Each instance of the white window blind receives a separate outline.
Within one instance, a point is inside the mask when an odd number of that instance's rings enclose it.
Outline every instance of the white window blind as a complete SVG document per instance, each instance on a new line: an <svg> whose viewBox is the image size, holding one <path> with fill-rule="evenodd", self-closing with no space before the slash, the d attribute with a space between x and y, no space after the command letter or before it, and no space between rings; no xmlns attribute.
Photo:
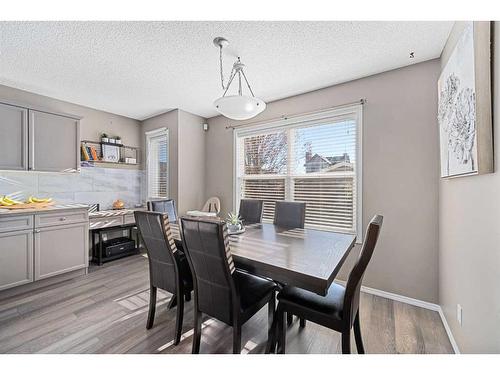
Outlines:
<svg viewBox="0 0 500 375"><path fill-rule="evenodd" d="M273 221L275 201L285 200L306 202L306 227L317 229L356 233L358 229L359 187L358 174L360 166L358 160L360 153L359 129L361 118L360 105L353 108L330 112L316 119L307 118L295 119L293 123L287 123L270 126L260 125L254 128L248 127L236 132L236 203L238 207L240 198L264 199L264 209L263 220L269 222Z"/></svg>
<svg viewBox="0 0 500 375"><path fill-rule="evenodd" d="M148 192L148 198L168 198L168 174L169 166L168 153L169 149L168 138L168 129L160 129L146 133L147 151L147 170Z"/></svg>

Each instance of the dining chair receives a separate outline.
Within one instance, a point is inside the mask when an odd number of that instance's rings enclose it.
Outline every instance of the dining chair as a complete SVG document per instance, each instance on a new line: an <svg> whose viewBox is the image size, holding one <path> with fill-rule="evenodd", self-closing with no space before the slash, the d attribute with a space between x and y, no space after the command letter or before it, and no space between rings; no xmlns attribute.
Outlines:
<svg viewBox="0 0 500 375"><path fill-rule="evenodd" d="M305 222L305 217L306 203L302 202L281 201L277 201L275 204L274 225L287 228L304 228ZM291 325L293 321L293 314L287 314L287 324ZM305 327L305 320L301 318L300 323L300 327Z"/></svg>
<svg viewBox="0 0 500 375"><path fill-rule="evenodd" d="M263 209L263 201L255 199L240 199L239 215L241 219L245 225L257 223L261 223L262 219Z"/></svg>
<svg viewBox="0 0 500 375"><path fill-rule="evenodd" d="M148 211L160 212L168 214L170 223L177 223L177 213L174 199L162 199L160 200L156 200L148 201L147 204Z"/></svg>
<svg viewBox="0 0 500 375"><path fill-rule="evenodd" d="M272 336L271 331L275 313L275 296L277 285L272 281L236 269L234 263L231 252L226 224L220 220L198 219L181 217L182 236L185 250L192 271L194 284L194 333L192 353L199 353L200 348L202 315L204 313L231 326L233 330L233 353L241 353L241 333L242 325L268 303L268 338Z"/></svg>
<svg viewBox="0 0 500 375"><path fill-rule="evenodd" d="M151 329L154 322L156 304L157 288L168 291L173 294L168 307L169 309L177 305L177 310L174 345L177 345L180 341L183 321L184 299L190 300L190 296L193 286L191 272L185 256L178 250L173 239L168 215L164 213L136 211L134 213L137 227L141 234L146 248L149 264L150 288L150 296L148 317L146 328Z"/></svg>
<svg viewBox="0 0 500 375"><path fill-rule="evenodd" d="M217 214L221 213L220 212L221 205L220 200L218 197L210 197L206 202L203 207L202 210L204 212L214 212Z"/></svg>
<svg viewBox="0 0 500 375"><path fill-rule="evenodd" d="M306 203L302 202L281 201L277 201L275 204L274 225L282 227L295 228L304 228L305 221Z"/></svg>
<svg viewBox="0 0 500 375"><path fill-rule="evenodd" d="M276 327L273 331L271 343L267 350L273 351L277 340L279 353L285 353L286 333L285 314L290 313L341 333L342 353L347 354L351 353L350 341L351 337L350 332L353 327L357 350L360 355L365 353L361 334L359 312L360 289L365 271L370 261L377 242L383 221L383 216L375 215L368 226L360 254L350 273L345 287L334 282L329 289L327 296L323 297L311 292L292 286L285 286L278 295L278 302ZM274 337L277 330L278 338Z"/></svg>

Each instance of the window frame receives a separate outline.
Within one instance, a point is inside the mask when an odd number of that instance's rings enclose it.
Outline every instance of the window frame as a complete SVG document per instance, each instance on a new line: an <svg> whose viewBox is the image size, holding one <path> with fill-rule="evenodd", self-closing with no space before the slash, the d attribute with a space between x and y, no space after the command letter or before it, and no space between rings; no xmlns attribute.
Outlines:
<svg viewBox="0 0 500 375"><path fill-rule="evenodd" d="M169 198L170 192L170 154L169 133L169 129L165 127L145 132L146 140L145 139L146 155L146 190L147 200L160 199L165 199ZM166 197L151 197L151 186L152 185L150 173L150 165L151 161L150 156L150 144L151 140L161 136L166 136L167 152L167 176Z"/></svg>
<svg viewBox="0 0 500 375"><path fill-rule="evenodd" d="M239 159L238 148L238 139L245 136L253 135L258 132L271 132L280 129L286 130L318 125L332 121L340 122L343 118L348 119L354 119L356 123L356 212L354 213L356 218L356 243L362 243L363 237L363 212L362 208L363 164L362 154L363 146L363 104L353 104L307 114L294 116L290 118L284 118L277 120L241 125L233 130L233 211L238 210L239 194L240 188L238 174ZM292 184L289 180L293 181L297 176L287 170L285 189L293 189ZM291 143L288 143L288 152L290 153ZM287 163L291 163L288 159ZM271 175L274 177L279 175Z"/></svg>

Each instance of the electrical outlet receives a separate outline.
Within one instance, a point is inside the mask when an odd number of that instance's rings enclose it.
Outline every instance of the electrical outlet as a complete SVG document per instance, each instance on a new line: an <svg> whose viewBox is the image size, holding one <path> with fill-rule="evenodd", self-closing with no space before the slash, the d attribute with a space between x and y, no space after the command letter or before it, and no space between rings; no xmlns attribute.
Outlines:
<svg viewBox="0 0 500 375"><path fill-rule="evenodd" d="M463 312L462 307L460 304L457 304L457 320L460 325L461 327L462 325L462 316Z"/></svg>

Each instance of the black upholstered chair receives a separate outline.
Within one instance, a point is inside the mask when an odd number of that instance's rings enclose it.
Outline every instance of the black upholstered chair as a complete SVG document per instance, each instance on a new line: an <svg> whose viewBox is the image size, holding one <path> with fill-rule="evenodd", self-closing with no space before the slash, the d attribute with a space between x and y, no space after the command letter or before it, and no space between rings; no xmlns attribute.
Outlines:
<svg viewBox="0 0 500 375"><path fill-rule="evenodd" d="M304 228L305 221L306 203L302 202L277 201L275 205L274 225L282 227L295 228Z"/></svg>
<svg viewBox="0 0 500 375"><path fill-rule="evenodd" d="M241 353L241 326L264 306L268 303L269 337L271 337L271 327L274 320L276 284L272 281L237 270L234 265L229 245L229 241L226 224L218 220L181 218L182 237L186 254L192 271L194 282L194 333L192 353L199 353L201 337L202 312L233 327L233 353Z"/></svg>
<svg viewBox="0 0 500 375"><path fill-rule="evenodd" d="M169 218L169 223L173 223L177 222L177 213L174 199L164 199L162 200L156 200L148 201L147 204L148 211L167 213Z"/></svg>
<svg viewBox="0 0 500 375"><path fill-rule="evenodd" d="M263 201L254 199L241 199L240 202L239 215L242 220L244 225L252 224L257 223L261 223L263 210Z"/></svg>
<svg viewBox="0 0 500 375"><path fill-rule="evenodd" d="M285 353L286 333L285 314L290 313L341 333L342 353L350 353L350 337L351 328L354 328L354 333L358 354L364 354L364 350L360 328L359 311L360 290L363 277L376 245L383 220L382 216L376 215L368 225L364 242L358 259L350 273L345 287L335 283L331 285L327 296L323 297L311 292L293 286L285 286L278 296L279 304L278 304L276 325L278 333L278 353ZM272 339L269 350L273 351L275 346L275 340ZM277 332L273 329L273 336Z"/></svg>
<svg viewBox="0 0 500 375"><path fill-rule="evenodd" d="M163 213L135 211L134 214L137 227L143 239L147 252L149 263L150 285L150 297L149 310L147 324L147 329L152 328L154 320L156 303L157 288L168 291L173 294L168 307L171 308L177 305L177 312L174 345L179 343L182 331L183 318L184 298L190 301L190 294L193 288L191 272L185 256L177 249L172 236L168 215Z"/></svg>

